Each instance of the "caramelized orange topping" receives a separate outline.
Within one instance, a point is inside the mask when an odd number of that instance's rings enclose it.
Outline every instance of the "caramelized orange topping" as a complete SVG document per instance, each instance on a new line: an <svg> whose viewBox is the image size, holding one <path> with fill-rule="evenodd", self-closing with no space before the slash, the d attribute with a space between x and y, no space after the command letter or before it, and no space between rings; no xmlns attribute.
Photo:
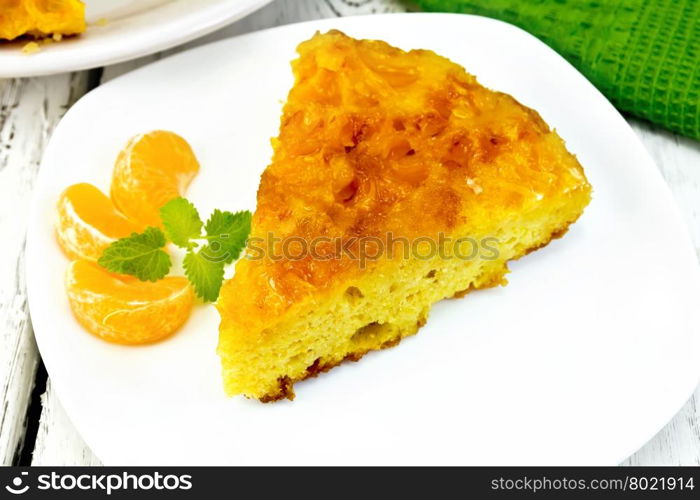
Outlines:
<svg viewBox="0 0 700 500"><path fill-rule="evenodd" d="M519 211L533 209L571 188L590 189L579 164L537 114L508 95L486 89L460 67L428 50L405 52L380 41L354 40L335 30L300 44L299 57L293 64L295 83L285 106L272 162L262 176L250 237L268 242L270 234L282 239L291 235L310 241L317 237L344 238L371 236L384 238L389 230L397 237L414 238L459 230L461 234L478 234L494 220L506 219ZM229 324L248 332L259 331L304 297L329 289L360 271L358 261L346 258L317 259L310 256L303 259L239 261L234 279L225 284L218 306ZM329 245L327 255L335 255L335 249Z"/></svg>
<svg viewBox="0 0 700 500"><path fill-rule="evenodd" d="M69 35L81 33L85 30L86 26L84 14L85 8L83 2L76 0L0 0L0 39L11 40L26 34L33 36L40 37L51 35Z"/></svg>

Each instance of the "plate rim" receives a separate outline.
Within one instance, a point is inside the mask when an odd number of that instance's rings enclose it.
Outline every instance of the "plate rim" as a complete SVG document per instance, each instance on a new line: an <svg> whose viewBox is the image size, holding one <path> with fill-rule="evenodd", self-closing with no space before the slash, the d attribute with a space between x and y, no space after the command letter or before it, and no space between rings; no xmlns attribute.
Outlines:
<svg viewBox="0 0 700 500"><path fill-rule="evenodd" d="M177 18L169 22L164 36L154 39L152 43L142 46L131 44L120 45L114 41L104 49L95 53L81 44L82 40L76 40L74 46L59 55L57 60L49 59L49 52L28 55L20 53L20 49L0 54L0 78L18 78L43 76L87 70L121 63L146 56L184 44L213 32L246 17L275 0L242 0L246 2L241 8L239 1L225 1L209 5L207 10L192 22L187 23L187 16ZM142 31L140 35L144 36L153 29ZM178 31L188 27L183 31Z"/></svg>

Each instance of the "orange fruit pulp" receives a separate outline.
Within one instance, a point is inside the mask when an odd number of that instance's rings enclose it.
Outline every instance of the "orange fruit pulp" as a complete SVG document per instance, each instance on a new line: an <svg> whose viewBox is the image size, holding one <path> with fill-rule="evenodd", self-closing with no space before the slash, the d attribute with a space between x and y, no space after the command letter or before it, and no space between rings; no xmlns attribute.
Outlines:
<svg viewBox="0 0 700 500"><path fill-rule="evenodd" d="M78 258L95 261L99 258L106 247L117 239L128 236L134 232L140 232L143 228L140 224L134 223L118 212L111 200L96 187L87 183L79 183L69 187L61 194L57 206L57 214L56 233L59 244L67 255L73 259Z"/></svg>
<svg viewBox="0 0 700 500"><path fill-rule="evenodd" d="M172 132L159 130L135 136L120 153L114 167L111 188L111 197L118 209L129 218L144 225L161 227L160 208L172 199L183 195L186 188L199 170L199 164L189 144L180 136Z"/></svg>
<svg viewBox="0 0 700 500"><path fill-rule="evenodd" d="M192 307L194 296L192 288L185 277L166 277L156 282L143 282L131 277L117 275L107 271L95 263L84 260L74 260L67 270L65 283L70 306L77 320L90 331L102 339L112 342L124 344L141 344L154 342L166 338L177 330L188 318Z"/></svg>

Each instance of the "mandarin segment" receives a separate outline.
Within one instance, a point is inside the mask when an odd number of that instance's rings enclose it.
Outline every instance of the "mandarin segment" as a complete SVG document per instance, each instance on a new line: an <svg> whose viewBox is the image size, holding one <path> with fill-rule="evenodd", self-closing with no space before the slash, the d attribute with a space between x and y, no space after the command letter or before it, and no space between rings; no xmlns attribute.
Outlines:
<svg viewBox="0 0 700 500"><path fill-rule="evenodd" d="M154 342L166 338L183 325L191 313L194 297L190 284L185 277L167 277L154 283L138 281L134 278L113 274L108 272L96 264L85 260L76 260L71 263L66 274L65 284L70 306L77 320L92 333L107 341L124 344L141 344Z"/></svg>
<svg viewBox="0 0 700 500"><path fill-rule="evenodd" d="M96 187L88 183L78 183L69 187L60 195L57 207L56 234L59 244L68 257L72 259L84 259L92 261L97 261L106 247L118 239L143 230L142 226L131 221L118 212L111 200Z"/></svg>
<svg viewBox="0 0 700 500"><path fill-rule="evenodd" d="M187 187L199 170L199 164L192 149L185 139L172 132L160 130L134 136L120 153L114 167L111 188L111 197L117 207L128 217L145 225L161 227L160 208L169 201L183 195Z"/></svg>

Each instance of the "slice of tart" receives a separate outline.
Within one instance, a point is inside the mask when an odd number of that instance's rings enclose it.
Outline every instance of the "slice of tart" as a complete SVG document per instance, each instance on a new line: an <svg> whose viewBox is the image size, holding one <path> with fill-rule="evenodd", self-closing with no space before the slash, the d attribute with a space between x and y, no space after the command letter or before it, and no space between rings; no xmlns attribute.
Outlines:
<svg viewBox="0 0 700 500"><path fill-rule="evenodd" d="M36 38L44 38L50 36L57 38L64 35L73 35L81 33L86 30L85 13L85 4L79 0L0 0L0 39L11 40L23 35L27 35Z"/></svg>
<svg viewBox="0 0 700 500"><path fill-rule="evenodd" d="M218 303L221 319L219 347L226 393L269 401L294 396L293 383L331 368L346 359L357 360L368 351L393 346L424 324L433 303L472 290L506 283L507 263L562 236L589 203L591 190L580 164L540 116L508 95L486 89L460 66L425 49L405 52L380 41L355 40L335 30L300 44L293 68L296 80L285 105L272 161L262 175L247 253L237 264L235 276L224 284Z"/></svg>

